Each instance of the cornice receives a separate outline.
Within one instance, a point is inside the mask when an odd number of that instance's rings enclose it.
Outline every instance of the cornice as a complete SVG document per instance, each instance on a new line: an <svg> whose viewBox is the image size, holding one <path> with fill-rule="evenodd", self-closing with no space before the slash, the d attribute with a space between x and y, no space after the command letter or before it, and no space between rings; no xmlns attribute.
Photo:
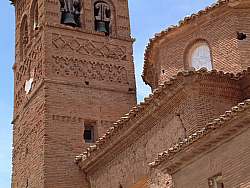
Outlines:
<svg viewBox="0 0 250 188"><path fill-rule="evenodd" d="M220 71L219 72L215 70L211 71L207 71L206 69L202 69L198 71L186 71L180 72L174 77L157 88L154 92L144 99L144 102L142 102L138 105L134 107L126 114L113 124L109 129L103 136L99 138L95 144L87 148L88 149L74 159L77 164L78 164L81 169L85 170L94 164L101 158L109 152L117 143L121 142L122 138L126 139L130 136L129 131L136 129L138 126L138 122L140 118L146 118L153 114L153 112L157 111L161 106L162 101L169 99L175 95L186 84L195 83L203 78L207 80L216 79L220 79L239 81L245 75L250 74L250 69L241 73L237 75Z"/></svg>
<svg viewBox="0 0 250 188"><path fill-rule="evenodd" d="M171 174L177 170L181 166L194 158L198 155L205 152L220 142L229 138L238 131L245 127L245 128L249 128L249 124L245 123L233 123L233 121L239 122L247 118L249 119L250 109L250 99L248 99L231 108L231 110L227 111L222 115L206 125L206 126L174 145L174 146L159 154L157 158L151 163L148 165L152 168L159 168L166 171ZM204 145L198 147L196 145L200 143Z"/></svg>
<svg viewBox="0 0 250 188"><path fill-rule="evenodd" d="M149 39L149 42L146 48L144 56L144 66L142 76L143 81L147 84L150 85L149 81L147 78L147 71L153 63L152 56L153 49L159 41L170 34L176 32L176 31L184 26L191 24L193 21L203 16L224 5L232 2L233 0L219 0L218 1L210 6L206 7L205 9L201 10L197 13L195 13L189 16L187 16L182 20L179 21L177 25L173 25L164 30L159 33L156 33L153 38ZM238 0L235 0L234 1L234 2L237 1L238 3Z"/></svg>
<svg viewBox="0 0 250 188"><path fill-rule="evenodd" d="M78 28L77 27L73 28L69 26L64 25L57 23L50 23L46 22L45 25L45 27L61 29L67 30L71 32L75 32L87 34L92 35L96 35L98 37L103 37L107 40L117 40L125 42L124 41L131 43L135 42L134 41L134 39L129 36L128 37L120 36L105 36L105 34L98 32L90 30L83 29L82 27Z"/></svg>

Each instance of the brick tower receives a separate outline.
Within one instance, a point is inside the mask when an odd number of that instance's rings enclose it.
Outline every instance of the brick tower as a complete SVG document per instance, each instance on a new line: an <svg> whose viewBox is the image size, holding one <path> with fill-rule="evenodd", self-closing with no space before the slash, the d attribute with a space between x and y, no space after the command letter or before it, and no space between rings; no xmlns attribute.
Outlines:
<svg viewBox="0 0 250 188"><path fill-rule="evenodd" d="M15 78L15 99L13 127L13 165L12 188L87 188L89 184L85 180L85 176L74 163L74 157L88 146L120 117L136 104L136 90L132 52L132 40L130 34L130 26L127 0L21 0L12 0L16 10L16 61L13 67Z"/></svg>

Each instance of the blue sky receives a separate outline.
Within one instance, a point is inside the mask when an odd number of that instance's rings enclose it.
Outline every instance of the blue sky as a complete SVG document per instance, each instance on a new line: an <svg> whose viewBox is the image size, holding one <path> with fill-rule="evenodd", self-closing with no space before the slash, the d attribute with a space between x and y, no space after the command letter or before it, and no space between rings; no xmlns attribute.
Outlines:
<svg viewBox="0 0 250 188"><path fill-rule="evenodd" d="M130 0L130 12L132 35L136 39L136 43L134 45L134 60L136 67L137 91L138 101L142 101L145 96L149 94L150 90L142 81L141 76L143 65L144 53L145 47L149 39L156 33L166 28L171 25L174 25L185 16L189 15L202 9L208 5L212 4L216 0ZM15 20L14 7L10 5L9 0L1 0L0 5L1 9L0 14L0 86L0 188L10 188L11 174L11 161L12 139L12 127L10 123L12 119L13 103L13 77L12 66L14 62L14 44L15 36L14 38L15 27L14 22Z"/></svg>

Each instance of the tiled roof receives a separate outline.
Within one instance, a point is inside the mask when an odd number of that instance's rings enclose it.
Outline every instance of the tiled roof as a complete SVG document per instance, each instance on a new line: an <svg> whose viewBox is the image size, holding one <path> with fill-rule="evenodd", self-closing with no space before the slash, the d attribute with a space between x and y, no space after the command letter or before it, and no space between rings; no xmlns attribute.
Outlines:
<svg viewBox="0 0 250 188"><path fill-rule="evenodd" d="M199 12L186 17L183 20L179 21L178 25L173 25L164 30L159 33L155 34L155 36L154 37L150 39L145 51L144 58L144 65L142 77L145 83L149 84L148 83L145 77L146 71L149 66L150 62L152 65L151 58L152 49L155 43L167 35L171 32L173 32L179 28L187 24L188 24L195 19L201 16L210 12L210 11L222 6L223 5L231 1L229 0L218 0L218 1L210 6L207 7L203 10L199 11Z"/></svg>
<svg viewBox="0 0 250 188"><path fill-rule="evenodd" d="M129 122L136 118L136 117L141 115L149 106L159 100L159 98L166 95L164 92L168 91L172 88L177 86L175 85L183 81L183 79L193 76L202 75L209 75L214 77L216 76L220 78L237 79L239 79L245 75L250 73L250 67L248 70L244 71L243 72L236 75L229 73L225 73L221 71L211 70L213 71L208 71L204 68L197 71L183 71L178 73L176 77L171 78L170 80L159 86L159 88L154 91L154 92L144 99L144 102L142 102L138 105L134 107L126 114L113 124L105 134L97 140L95 144L87 148L85 152L75 158L76 163L78 163L94 156L95 156L105 148L109 145L108 139L109 140L113 140L115 136L121 134L127 130L133 125L129 123Z"/></svg>
<svg viewBox="0 0 250 188"><path fill-rule="evenodd" d="M155 161L149 164L150 168L154 168L158 166L163 162L168 160L168 159L172 158L180 152L184 150L185 148L189 147L195 142L196 142L205 136L223 127L223 125L224 125L231 120L236 118L243 112L250 109L250 99L248 99L243 102L238 104L239 105L232 107L231 111L226 111L225 114L221 115L219 118L215 119L210 123L208 123L205 127L194 133L188 137L182 140L178 143L174 145L174 146L163 152L159 154Z"/></svg>

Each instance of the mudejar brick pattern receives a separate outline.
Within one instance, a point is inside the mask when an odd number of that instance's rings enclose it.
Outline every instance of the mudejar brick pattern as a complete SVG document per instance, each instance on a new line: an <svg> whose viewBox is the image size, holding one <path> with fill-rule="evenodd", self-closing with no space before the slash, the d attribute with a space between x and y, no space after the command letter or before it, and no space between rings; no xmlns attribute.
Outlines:
<svg viewBox="0 0 250 188"><path fill-rule="evenodd" d="M12 0L16 13L16 61L13 66L15 86L13 130L13 161L12 188L192 188L250 188L250 142L249 138L250 112L250 41L250 0L221 0L199 12L190 16L158 34L149 42L145 54L145 62L142 78L152 89L152 93L141 104L136 104L136 89L133 54L128 5L128 0Z"/></svg>

